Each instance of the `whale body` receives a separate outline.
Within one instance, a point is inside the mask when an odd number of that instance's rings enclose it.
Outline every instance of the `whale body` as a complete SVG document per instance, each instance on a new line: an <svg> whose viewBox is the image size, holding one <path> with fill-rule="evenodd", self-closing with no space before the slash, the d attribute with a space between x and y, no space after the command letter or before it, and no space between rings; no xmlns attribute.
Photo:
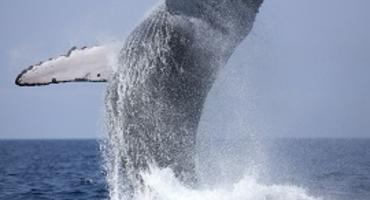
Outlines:
<svg viewBox="0 0 370 200"><path fill-rule="evenodd" d="M218 72L225 64L235 49L248 34L251 29L261 1L236 1L226 0L224 1L170 1L156 9L151 15L134 30L127 40L125 45L120 54L118 70L110 81L106 98L111 140L118 146L126 146L121 162L129 172L129 179L135 181L140 176L137 169L147 169L151 161L161 168L170 167L183 182L193 185L197 182L194 163L196 134L204 103Z"/></svg>
<svg viewBox="0 0 370 200"><path fill-rule="evenodd" d="M107 176L123 176L133 188L141 184L141 171L149 170L151 163L161 168L171 168L179 179L189 185L195 185L197 181L194 161L197 130L204 103L220 69L224 66L237 47L250 32L263 0L166 0L155 9L129 36L119 54L116 70L110 70L106 60L106 49L73 49L63 60L53 59L31 67L18 76L16 83L21 86L44 85L52 83L75 81L108 81L106 97L106 111L108 134L108 155L111 166ZM75 59L78 64L83 62L82 68L74 77L73 61L67 63L68 59ZM92 62L86 61L97 57L101 58ZM64 70L57 70L59 64Z"/></svg>

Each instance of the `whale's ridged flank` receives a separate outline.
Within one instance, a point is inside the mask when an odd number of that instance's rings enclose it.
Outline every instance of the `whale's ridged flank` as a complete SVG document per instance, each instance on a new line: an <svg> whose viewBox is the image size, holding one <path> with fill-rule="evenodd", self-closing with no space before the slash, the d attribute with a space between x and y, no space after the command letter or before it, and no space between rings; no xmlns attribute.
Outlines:
<svg viewBox="0 0 370 200"><path fill-rule="evenodd" d="M161 5L158 9L136 28L128 38L120 54L118 69L109 84L106 97L106 109L109 134L109 147L108 160L115 163L108 176L114 177L124 171L131 184L135 187L141 185L140 171L148 169L149 165L153 163L162 168L169 167L173 169L177 177L191 186L197 183L194 162L196 134L203 106L207 95L212 86L218 71L227 61L234 50L250 31L261 1L226 0L222 1L209 0L202 4L189 0L179 6L171 3L179 1L166 1L166 5ZM197 8L203 8L213 12L203 13L198 13ZM249 8L251 2L259 2L259 4ZM109 186L116 187L116 183ZM187 9L189 5L193 10Z"/></svg>
<svg viewBox="0 0 370 200"><path fill-rule="evenodd" d="M200 117L201 105L205 96L201 76L185 75L191 73L191 69L186 66L195 66L191 53L186 47L192 44L192 38L173 26L169 14L165 9L161 8L132 33L121 53L119 70L114 76L109 86L106 99L107 103L107 112L109 119L111 143L119 149L125 148L123 156L119 160L127 171L129 177L134 183L138 176L139 169L146 169L149 163L154 163L161 167L171 166L182 174L182 178L191 179L196 178L189 176L194 174L193 158L195 141L194 132Z"/></svg>

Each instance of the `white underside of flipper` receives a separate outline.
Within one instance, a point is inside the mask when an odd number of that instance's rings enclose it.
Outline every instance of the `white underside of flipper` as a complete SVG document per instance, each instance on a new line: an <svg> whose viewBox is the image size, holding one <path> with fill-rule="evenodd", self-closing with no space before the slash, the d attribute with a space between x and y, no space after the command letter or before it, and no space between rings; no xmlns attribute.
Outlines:
<svg viewBox="0 0 370 200"><path fill-rule="evenodd" d="M102 46L95 46L97 47L86 48L86 47L79 49L75 47L73 48L65 55L50 59L49 60L32 66L25 70L20 74L18 76L15 83L20 86L35 86L69 82L106 82L112 71L109 62L108 51L108 47Z"/></svg>

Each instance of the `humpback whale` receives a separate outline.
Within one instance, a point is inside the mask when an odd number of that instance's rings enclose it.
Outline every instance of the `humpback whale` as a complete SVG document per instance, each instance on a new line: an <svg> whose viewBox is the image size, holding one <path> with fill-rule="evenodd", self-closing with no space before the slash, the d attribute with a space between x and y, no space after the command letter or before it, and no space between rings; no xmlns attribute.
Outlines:
<svg viewBox="0 0 370 200"><path fill-rule="evenodd" d="M114 71L109 67L107 55L107 47L74 48L66 55L46 61L30 67L21 73L16 80L16 85L25 86L46 85L55 83L83 81L92 82L108 82L105 100L108 135L108 156L113 169L108 172L108 176L122 175L133 188L141 184L141 171L149 170L151 163L161 168L171 168L180 180L189 185L195 185L197 181L194 160L197 130L204 103L220 69L224 66L237 47L250 32L263 0L165 0L141 23L134 30L128 37L117 58L117 66Z"/></svg>

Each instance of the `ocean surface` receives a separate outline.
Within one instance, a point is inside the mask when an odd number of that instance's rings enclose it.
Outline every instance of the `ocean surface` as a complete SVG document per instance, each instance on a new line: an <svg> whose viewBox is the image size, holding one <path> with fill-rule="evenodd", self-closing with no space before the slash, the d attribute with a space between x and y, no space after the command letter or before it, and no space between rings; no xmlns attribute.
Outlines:
<svg viewBox="0 0 370 200"><path fill-rule="evenodd" d="M370 139L276 139L259 141L257 145L250 145L250 141L239 140L235 141L213 141L205 144L200 143L198 164L202 179L200 182L205 185L210 185L223 182L230 185L240 180L245 172L251 173L258 182L262 184L247 193L239 191L234 199L245 199L284 200L288 197L268 194L270 190L284 190L286 196L294 196L288 199L299 199L299 195L291 194L302 190L313 199L344 200L370 200ZM95 140L1 140L0 145L0 200L33 200L54 199L71 200L80 199L99 200L108 199L109 194L102 165L102 156L99 149L99 142ZM206 195L209 193L197 193L197 199L213 199ZM251 150L250 146L257 147ZM301 199L310 199L303 196ZM248 194L251 198L243 196ZM240 186L237 190L243 190ZM204 194L204 198L198 196ZM229 194L225 192L221 194Z"/></svg>

